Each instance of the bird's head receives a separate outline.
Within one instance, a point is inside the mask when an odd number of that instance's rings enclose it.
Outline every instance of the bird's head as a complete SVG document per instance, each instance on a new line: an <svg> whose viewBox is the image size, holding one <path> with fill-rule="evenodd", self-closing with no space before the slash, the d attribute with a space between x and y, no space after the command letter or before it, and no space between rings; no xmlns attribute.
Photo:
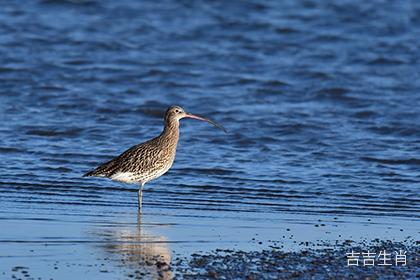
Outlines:
<svg viewBox="0 0 420 280"><path fill-rule="evenodd" d="M200 116L185 112L185 110L179 106L170 106L167 110L165 114L165 124L169 124L175 121L177 124L181 118L190 118L199 120L207 122L222 130L226 133L226 129L222 126L211 120Z"/></svg>

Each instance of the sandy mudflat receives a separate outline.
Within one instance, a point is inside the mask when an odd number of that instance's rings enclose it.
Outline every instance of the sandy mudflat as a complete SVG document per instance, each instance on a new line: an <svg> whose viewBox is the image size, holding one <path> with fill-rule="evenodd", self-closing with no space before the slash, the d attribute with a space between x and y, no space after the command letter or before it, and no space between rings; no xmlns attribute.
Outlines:
<svg viewBox="0 0 420 280"><path fill-rule="evenodd" d="M51 215L51 209L31 211L31 219L27 219L27 210L23 208L12 213L2 220L3 226L0 232L0 279L99 279L103 280L130 279L320 279L332 278L351 279L416 279L420 275L418 227L410 220L382 219L338 217L326 217L322 220L315 220L311 217L302 215L296 220L287 215L277 217L266 214L253 214L253 221L241 214L219 212L220 218L194 214L190 215L165 212L146 212L141 218L134 212L107 211L107 215L94 215L80 212L84 209L68 211L71 215ZM346 254L352 250L359 253L369 251L377 254L384 250L391 253L401 250L406 251L407 265L363 267L361 259L359 267L348 267ZM95 207L95 213L100 211L100 207Z"/></svg>
<svg viewBox="0 0 420 280"><path fill-rule="evenodd" d="M420 279L420 252L419 241L397 242L376 240L371 242L362 243L346 242L329 246L323 243L324 249L306 249L296 252L285 252L273 245L271 250L253 251L247 252L239 250L216 250L209 254L194 254L191 259L179 259L174 262L173 267L175 278L182 279ZM378 253L384 250L391 253L390 266L379 265L383 259L376 257L374 266L364 266L362 256L358 266L347 266L347 253L352 251L357 252L364 252L368 251ZM401 250L406 251L406 267L400 262L395 265L395 251L399 252Z"/></svg>
<svg viewBox="0 0 420 280"><path fill-rule="evenodd" d="M269 249L250 251L223 249L216 249L209 253L192 254L191 256L176 257L170 261L165 258L165 254L153 255L141 254L134 256L128 247L127 252L118 260L106 257L94 264L84 264L82 269L90 268L92 274L105 279L146 279L294 279L420 279L420 242L412 239L403 242L373 240L369 242L356 243L350 240L331 245L323 242L316 243L308 242L300 244L303 249L292 252L286 252L276 245L282 242L273 242ZM23 265L13 267L10 274L3 273L4 279L50 279L41 277L33 277L29 268ZM361 253L368 251L375 254L373 266L365 266L363 256L360 256L358 265L348 266L348 259L346 254L352 251ZM53 270L60 270L65 266L75 266L80 268L80 263L61 263L57 261L54 265ZM106 265L110 261L120 261L123 267L128 268L123 275L117 271L122 267ZM402 251L406 257L404 266L401 259L395 264L396 252ZM389 266L380 265L385 262L379 253L384 251L390 254L389 260L385 261Z"/></svg>

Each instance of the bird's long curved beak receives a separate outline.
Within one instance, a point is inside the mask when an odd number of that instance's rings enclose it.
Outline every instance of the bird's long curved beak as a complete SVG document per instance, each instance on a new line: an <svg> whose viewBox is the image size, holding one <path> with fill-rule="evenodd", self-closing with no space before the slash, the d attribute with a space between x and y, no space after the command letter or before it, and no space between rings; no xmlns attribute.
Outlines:
<svg viewBox="0 0 420 280"><path fill-rule="evenodd" d="M192 114L188 113L185 113L185 117L199 120L207 122L222 130L226 133L227 133L227 131L224 127L217 123L207 118L206 118Z"/></svg>

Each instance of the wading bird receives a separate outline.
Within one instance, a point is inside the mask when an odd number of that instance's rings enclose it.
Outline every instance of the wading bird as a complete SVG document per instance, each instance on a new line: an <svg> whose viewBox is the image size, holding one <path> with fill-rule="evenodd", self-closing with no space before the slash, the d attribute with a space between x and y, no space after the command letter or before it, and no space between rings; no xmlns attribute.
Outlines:
<svg viewBox="0 0 420 280"><path fill-rule="evenodd" d="M226 132L225 128L209 119L188 113L178 106L172 106L167 109L164 118L164 129L160 135L150 140L132 147L127 150L120 155L101 165L94 170L83 175L88 176L106 177L116 181L127 183L135 183L140 184L138 195L138 205L140 212L142 205L142 193L144 185L148 182L159 177L167 172L171 167L175 158L177 145L179 138L179 120L183 118L190 118L208 122L220 129Z"/></svg>

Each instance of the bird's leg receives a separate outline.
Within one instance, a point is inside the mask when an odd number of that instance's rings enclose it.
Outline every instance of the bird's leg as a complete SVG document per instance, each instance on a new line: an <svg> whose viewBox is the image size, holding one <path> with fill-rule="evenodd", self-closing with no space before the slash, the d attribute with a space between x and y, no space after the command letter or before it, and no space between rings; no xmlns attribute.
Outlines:
<svg viewBox="0 0 420 280"><path fill-rule="evenodd" d="M138 209L137 218L137 224L139 231L141 230L142 218L142 213L140 208Z"/></svg>
<svg viewBox="0 0 420 280"><path fill-rule="evenodd" d="M142 183L139 188L138 193L138 205L139 211L141 214L142 204L142 194L144 183Z"/></svg>

